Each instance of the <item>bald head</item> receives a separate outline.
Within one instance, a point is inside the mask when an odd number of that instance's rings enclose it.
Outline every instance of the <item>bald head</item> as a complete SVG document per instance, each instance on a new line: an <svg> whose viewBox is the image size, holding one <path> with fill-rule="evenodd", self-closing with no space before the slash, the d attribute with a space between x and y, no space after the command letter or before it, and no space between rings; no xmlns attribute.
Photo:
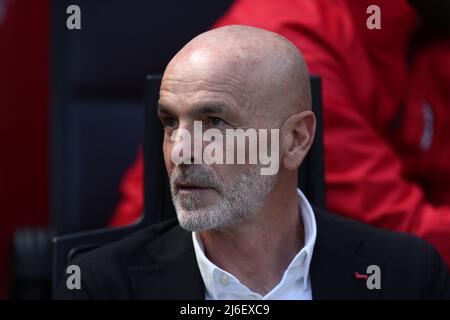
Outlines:
<svg viewBox="0 0 450 320"><path fill-rule="evenodd" d="M278 122L292 114L311 109L311 102L308 71L302 55L296 47L284 37L272 32L248 26L227 26L203 33L192 40L182 48L170 62L165 71L162 89L167 85L176 82L187 85L184 89L188 91L202 80L208 86L218 85L216 90L221 90L235 96L237 108L245 108L244 112L256 117Z"/></svg>

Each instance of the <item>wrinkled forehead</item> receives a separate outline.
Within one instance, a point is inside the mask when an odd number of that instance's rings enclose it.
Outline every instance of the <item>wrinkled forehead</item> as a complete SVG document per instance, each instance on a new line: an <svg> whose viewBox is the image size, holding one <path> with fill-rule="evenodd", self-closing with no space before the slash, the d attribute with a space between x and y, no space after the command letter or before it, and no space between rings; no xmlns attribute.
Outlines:
<svg viewBox="0 0 450 320"><path fill-rule="evenodd" d="M251 80L255 81L258 77L253 76L258 68L259 59L246 54L221 50L213 47L201 50L188 51L176 56L169 64L164 73L163 78L163 83L175 80L179 81L180 86L184 83L205 82L205 85L211 85L224 83L232 85L236 85L236 90L245 89L253 84ZM262 70L260 64L258 70ZM242 85L246 86L243 89Z"/></svg>
<svg viewBox="0 0 450 320"><path fill-rule="evenodd" d="M230 70L211 72L211 70L191 70L190 72L176 73L166 73L162 80L160 92L162 98L164 98L168 95L172 96L177 95L181 97L194 99L203 96L215 96L219 95L230 96L240 99L244 99L248 98L248 92L251 85L244 75L238 73L234 73Z"/></svg>
<svg viewBox="0 0 450 320"><path fill-rule="evenodd" d="M175 99L192 100L225 100L222 102L242 107L252 103L252 94L261 86L257 84L258 77L252 73L252 62L245 57L228 57L222 53L215 55L210 52L196 52L191 55L179 58L171 62L168 66L163 76L160 93L160 99L165 100L169 99L173 100Z"/></svg>

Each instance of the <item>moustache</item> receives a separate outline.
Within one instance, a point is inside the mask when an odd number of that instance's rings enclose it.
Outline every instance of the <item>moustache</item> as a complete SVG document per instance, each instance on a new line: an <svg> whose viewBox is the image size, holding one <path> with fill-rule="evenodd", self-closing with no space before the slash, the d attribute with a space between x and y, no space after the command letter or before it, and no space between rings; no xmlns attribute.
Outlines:
<svg viewBox="0 0 450 320"><path fill-rule="evenodd" d="M172 192L176 192L178 188L178 185L191 185L204 188L210 188L214 189L219 192L223 192L223 185L221 181L212 170L200 165L183 165L181 166L176 166L172 172L170 176L170 183Z"/></svg>

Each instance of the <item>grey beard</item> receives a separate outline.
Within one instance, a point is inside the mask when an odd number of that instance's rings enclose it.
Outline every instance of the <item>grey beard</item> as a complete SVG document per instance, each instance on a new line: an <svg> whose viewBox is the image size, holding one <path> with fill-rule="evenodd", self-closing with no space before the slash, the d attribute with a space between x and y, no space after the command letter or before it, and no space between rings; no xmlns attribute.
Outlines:
<svg viewBox="0 0 450 320"><path fill-rule="evenodd" d="M189 231L201 231L213 229L220 229L230 227L252 219L258 210L263 206L268 195L272 189L277 179L277 175L267 175L265 176L260 174L260 166L251 164L245 172L229 186L224 186L219 178L217 178L212 170L208 170L202 166L197 165L195 166L176 167L172 173L170 178L170 182L172 198L180 225L185 229ZM186 182L195 183L205 186L213 187L219 194L219 199L215 204L207 206L200 194L181 195L176 193L175 185L180 182Z"/></svg>

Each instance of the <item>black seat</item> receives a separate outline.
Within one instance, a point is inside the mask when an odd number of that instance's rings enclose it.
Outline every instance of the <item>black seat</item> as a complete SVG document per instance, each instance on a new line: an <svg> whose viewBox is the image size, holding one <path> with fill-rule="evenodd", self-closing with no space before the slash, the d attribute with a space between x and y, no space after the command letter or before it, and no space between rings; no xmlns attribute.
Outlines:
<svg viewBox="0 0 450 320"><path fill-rule="evenodd" d="M163 131L156 112L156 107L159 96L159 91L161 76L148 76L146 83L146 89L144 115L145 122L144 145L144 213L139 221L132 225L124 227L109 229L102 229L54 237L53 242L54 247L53 258L53 290L56 290L59 281L62 277L65 267L69 261L79 254L118 240L139 230L149 225L175 217L175 211L171 201L167 175L165 168L161 146L163 135ZM311 77L311 85L313 104L313 109L317 118L316 136L313 144L299 171L298 185L315 207L325 208L325 200L323 150L321 96L321 83L319 77Z"/></svg>

